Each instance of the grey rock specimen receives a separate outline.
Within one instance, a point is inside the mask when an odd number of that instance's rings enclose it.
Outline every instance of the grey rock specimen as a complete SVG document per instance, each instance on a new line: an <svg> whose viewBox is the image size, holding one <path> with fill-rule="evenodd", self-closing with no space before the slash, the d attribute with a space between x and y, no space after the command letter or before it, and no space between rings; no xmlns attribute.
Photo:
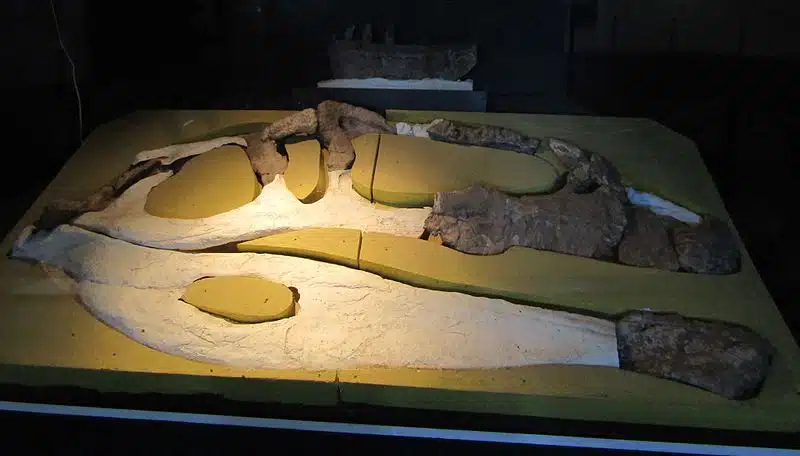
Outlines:
<svg viewBox="0 0 800 456"><path fill-rule="evenodd" d="M664 314L638 310L625 316L617 322L618 349L621 368L639 373L681 382L714 392L730 399L746 399L757 394L768 372L774 349L768 341L749 329L722 322L710 322L685 318L676 314Z"/></svg>
<svg viewBox="0 0 800 456"><path fill-rule="evenodd" d="M34 224L38 229L51 230L62 224L67 224L84 213L104 210L120 195L131 186L140 180L153 174L161 169L160 159L152 159L135 164L128 168L109 183L93 193L83 200L56 200L46 206L39 218Z"/></svg>
<svg viewBox="0 0 800 456"><path fill-rule="evenodd" d="M324 101L318 105L317 116L319 129L318 134L321 145L328 150L328 170L342 170L351 167L355 159L355 150L350 139L366 133L389 133L393 131L384 118L376 113L363 108L335 101Z"/></svg>
<svg viewBox="0 0 800 456"><path fill-rule="evenodd" d="M516 197L509 196L493 190L476 187L454 192L436 194L433 211L424 224L429 233L441 237L444 245L466 253L490 255L500 253L515 245L587 257L609 259L615 255L618 262L630 265L696 273L726 274L739 271L742 256L736 239L726 223L713 217L704 217L701 224L690 225L639 207L631 207L620 174L614 165L605 157L558 138L546 138L541 141L501 127L476 125L443 120L431 126L428 131L432 139L456 143L508 149L524 153L537 153L557 161L565 175L563 188L553 194Z"/></svg>
<svg viewBox="0 0 800 456"><path fill-rule="evenodd" d="M431 235L440 236L444 245L466 253L486 255L500 253L514 245L592 258L611 258L621 240L628 221L626 211L628 200L617 169L606 159L562 140L549 138L540 145L550 148L567 173L565 186L553 194L516 197L506 195L498 191L476 186L461 191L437 193L432 213L426 220L425 227ZM445 132L457 129L449 136L464 138L464 142L476 144L478 135L471 132L465 134L458 124L449 124L445 121L433 126Z"/></svg>
<svg viewBox="0 0 800 456"><path fill-rule="evenodd" d="M309 108L279 120L267 126L264 131L261 137L264 141L268 139L275 140L279 140L294 135L312 135L316 134L318 126L316 113L314 109Z"/></svg>
<svg viewBox="0 0 800 456"><path fill-rule="evenodd" d="M532 155L536 153L540 143L540 139L527 136L508 128L490 125L476 125L462 122L447 120L440 120L428 128L428 133L431 139L451 143L486 147L507 150Z"/></svg>
<svg viewBox="0 0 800 456"><path fill-rule="evenodd" d="M353 139L365 134L372 133L395 133L385 120L376 114L377 118L362 115L358 117L343 116L340 121L340 125L348 139Z"/></svg>
<svg viewBox="0 0 800 456"><path fill-rule="evenodd" d="M543 146L550 148L559 159L568 169L572 169L589 160L589 152L585 151L581 148L569 142L555 138L546 138L543 143Z"/></svg>
<svg viewBox="0 0 800 456"><path fill-rule="evenodd" d="M546 138L543 143L543 147L548 147L558 158L567 170L566 181L575 187L575 191L579 193L589 192L600 186L606 187L614 193L625 193L620 174L614 165L606 158L598 154L592 153L566 141L555 138Z"/></svg>
<svg viewBox="0 0 800 456"><path fill-rule="evenodd" d="M288 166L288 158L278 152L277 145L274 140L270 139L262 140L260 133L255 133L245 137L247 144L246 152L250 161L253 170L258 177L262 185L266 185L272 182L276 175L284 173Z"/></svg>
<svg viewBox="0 0 800 456"><path fill-rule="evenodd" d="M474 185L466 190L451 192L441 192L436 195L432 212L425 222L425 227L431 235L440 236L444 245L466 253L489 255L500 253L515 245L593 258L604 258L612 255L614 247L620 242L627 220L623 201L603 189L584 194L577 194L568 186L553 194L545 195L513 197L496 190Z"/></svg>
<svg viewBox="0 0 800 456"><path fill-rule="evenodd" d="M376 44L368 42L372 37L366 37L366 41L335 40L330 46L328 52L334 79L350 79L383 78L396 80L437 78L448 80L457 80L467 74L477 64L477 48L473 46L432 46L410 45Z"/></svg>
<svg viewBox="0 0 800 456"><path fill-rule="evenodd" d="M728 274L737 272L741 266L741 254L736 238L727 223L713 216L705 215L700 223L695 225L684 225L674 230L673 235L675 247L681 267L688 272L712 274Z"/></svg>
<svg viewBox="0 0 800 456"><path fill-rule="evenodd" d="M650 267L674 271L680 270L677 253L674 248L670 232L671 227L677 226L680 222L668 217L661 216L641 207L634 207L629 211L628 223L621 241L618 247L618 261L624 264L643 267Z"/></svg>

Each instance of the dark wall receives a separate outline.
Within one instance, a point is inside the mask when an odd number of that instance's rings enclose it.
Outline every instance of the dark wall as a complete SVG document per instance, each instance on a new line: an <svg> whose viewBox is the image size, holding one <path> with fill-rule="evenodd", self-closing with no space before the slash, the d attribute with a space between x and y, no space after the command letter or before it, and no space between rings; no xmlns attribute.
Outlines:
<svg viewBox="0 0 800 456"><path fill-rule="evenodd" d="M475 77L491 91L520 92L554 87L560 73L560 51L566 50L564 5L571 2L590 5L596 11L593 20L580 23L574 39L577 52L646 52L681 51L736 54L740 49L744 55L787 56L800 54L800 29L794 26L800 17L800 2L788 0L703 0L666 0L647 2L628 0L576 0L482 1L408 0L398 4L366 0L142 0L135 2L95 0L53 0L58 10L63 38L77 66L79 78L149 77L172 71L177 66L212 67L216 70L262 80L272 86L307 85L326 75L327 66L322 53L327 40L349 24L372 22L378 37L383 24L395 23L398 42L436 43L473 41L481 46L481 59ZM5 63L0 82L5 87L69 83L70 69L58 43L48 1L8 0L0 3L0 58Z"/></svg>
<svg viewBox="0 0 800 456"><path fill-rule="evenodd" d="M60 47L49 1L4 0L0 4L0 60L3 64L3 69L0 73L0 87L14 87L69 83L71 79L70 67ZM71 56L75 62L78 78L84 78L89 72L90 63L84 36L85 14L83 7L83 0L55 0L62 38Z"/></svg>
<svg viewBox="0 0 800 456"><path fill-rule="evenodd" d="M98 75L108 78L120 73L137 76L167 71L177 66L199 66L243 78L258 78L273 85L284 87L310 85L329 76L325 50L332 37L343 32L348 25L372 23L375 39L382 39L384 26L394 24L396 42L426 44L473 43L479 46L479 65L474 76L491 87L503 90L524 90L547 80L551 85L560 79L561 63L566 16L562 2L546 0L493 2L490 9L485 2L412 0L397 4L362 0L340 1L310 0L257 0L209 1L189 0L161 1L145 0L124 5L101 0L86 0L87 38Z"/></svg>

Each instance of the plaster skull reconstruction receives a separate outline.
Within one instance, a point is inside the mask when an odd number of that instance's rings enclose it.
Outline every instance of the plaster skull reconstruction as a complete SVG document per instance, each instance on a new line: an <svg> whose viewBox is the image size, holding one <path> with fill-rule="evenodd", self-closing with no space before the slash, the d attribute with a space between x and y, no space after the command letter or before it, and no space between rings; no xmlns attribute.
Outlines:
<svg viewBox="0 0 800 456"><path fill-rule="evenodd" d="M359 195L352 187L350 171L333 171L329 173L327 190L322 198L311 204L302 203L286 187L284 178L280 175L263 188L259 196L252 202L219 215L198 219L168 219L150 215L144 210L147 196L151 189L172 175L169 171L148 177L135 184L103 211L85 213L74 221L74 225L140 245L157 248L183 250L201 249L255 238L286 231L308 228L349 228L404 236L419 237L424 229L424 221L430 213L430 208L418 208L387 210L377 207Z"/></svg>
<svg viewBox="0 0 800 456"><path fill-rule="evenodd" d="M515 304L502 300L411 287L364 271L303 258L266 254L185 253L143 247L65 224L50 232L25 231L13 249L14 257L36 260L61 270L75 281L75 290L83 303L101 320L143 344L165 352L196 360L256 368L287 369L335 369L371 366L437 368L493 368L540 364L574 364L618 367L617 343L614 322L562 312ZM298 314L290 318L258 324L238 324L207 314L180 300L187 286L203 276L254 275L299 288Z"/></svg>

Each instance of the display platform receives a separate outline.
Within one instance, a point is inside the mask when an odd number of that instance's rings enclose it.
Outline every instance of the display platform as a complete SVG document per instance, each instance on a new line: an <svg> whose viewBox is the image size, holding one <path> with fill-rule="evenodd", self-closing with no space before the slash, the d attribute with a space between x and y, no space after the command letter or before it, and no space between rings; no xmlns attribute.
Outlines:
<svg viewBox="0 0 800 456"><path fill-rule="evenodd" d="M407 238L392 253L390 235L361 233L339 228L312 242L302 241L309 232L283 233L239 244L240 250L320 259L389 276L402 277L413 285L524 300L611 317L628 310L647 309L678 312L685 317L725 321L746 326L768 339L777 349L768 377L757 397L740 402L690 386L609 367L570 365L545 365L491 369L351 368L317 370L295 369L248 369L193 361L151 349L98 321L59 282L36 265L4 258L0 267L0 383L34 386L77 386L103 392L182 394L212 394L239 401L330 406L353 404L558 419L750 431L800 432L800 351L744 248L740 272L729 275L692 275L614 265L570 256L540 252L506 260L492 257L491 274L482 276L482 264L460 268L436 251L436 242ZM627 184L664 196L694 211L730 219L693 142L646 119L413 111L387 111L388 121L423 123L438 118L509 127L535 137L560 137L602 154L616 165ZM150 111L134 113L96 129L5 239L2 246L5 252L53 198L83 198L125 170L138 152L245 131L286 117L290 112L264 111ZM376 185L390 188L397 175L382 167L379 153L359 155L353 170L353 187L372 196ZM301 172L291 172L296 194L313 195L315 188ZM314 153L299 147L313 177L322 175ZM502 268L514 268L513 278L503 273Z"/></svg>

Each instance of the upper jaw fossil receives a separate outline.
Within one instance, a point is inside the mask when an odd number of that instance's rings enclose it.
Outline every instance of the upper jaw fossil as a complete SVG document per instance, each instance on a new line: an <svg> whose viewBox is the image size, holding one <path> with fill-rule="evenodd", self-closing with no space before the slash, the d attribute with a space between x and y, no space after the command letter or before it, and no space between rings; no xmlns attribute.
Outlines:
<svg viewBox="0 0 800 456"><path fill-rule="evenodd" d="M182 250L197 250L255 238L286 231L307 228L345 228L414 237L422 235L425 218L430 214L430 208L414 208L388 211L376 207L353 190L349 171L334 171L329 174L327 190L322 198L311 204L302 203L286 188L283 176L278 175L273 182L263 187L261 194L251 203L215 216L199 219L169 219L149 215L144 209L147 195L151 188L170 176L169 172L158 174L140 181L102 211L85 213L74 221L74 225L136 244L156 248Z"/></svg>

